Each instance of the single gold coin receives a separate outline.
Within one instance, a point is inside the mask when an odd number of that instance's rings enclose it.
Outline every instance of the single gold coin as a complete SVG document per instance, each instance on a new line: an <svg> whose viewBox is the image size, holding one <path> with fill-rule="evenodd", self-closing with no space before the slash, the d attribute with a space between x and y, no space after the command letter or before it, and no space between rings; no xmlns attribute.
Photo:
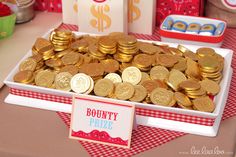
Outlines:
<svg viewBox="0 0 236 157"><path fill-rule="evenodd" d="M200 76L200 72L199 68L198 63L189 58L187 60L187 68L185 72L188 77L193 78L199 79L201 75Z"/></svg>
<svg viewBox="0 0 236 157"><path fill-rule="evenodd" d="M86 49L89 45L88 41L81 39L83 40L78 40L72 43L70 47L72 48L70 49L77 51L82 52L86 50Z"/></svg>
<svg viewBox="0 0 236 157"><path fill-rule="evenodd" d="M55 57L56 56L58 58L60 58L67 54L71 52L73 52L73 50L71 49L66 49L66 50L56 53Z"/></svg>
<svg viewBox="0 0 236 157"><path fill-rule="evenodd" d="M118 71L119 69L119 62L113 59L105 59L107 60L102 60L101 62L104 67L105 72L109 73L113 73Z"/></svg>
<svg viewBox="0 0 236 157"><path fill-rule="evenodd" d="M153 67L150 71L150 77L152 80L157 79L161 80L162 81L168 79L169 73L169 71L166 67L162 66L157 66Z"/></svg>
<svg viewBox="0 0 236 157"><path fill-rule="evenodd" d="M48 88L51 87L55 79L55 73L48 70L44 70L39 72L38 72L35 77L35 83L37 86L46 87Z"/></svg>
<svg viewBox="0 0 236 157"><path fill-rule="evenodd" d="M173 56L175 55L167 54L159 54L157 58L159 64L161 65L170 68L168 67L173 67L175 63L179 62L178 61L177 57Z"/></svg>
<svg viewBox="0 0 236 157"><path fill-rule="evenodd" d="M53 45L50 43L51 42L46 39L42 38L37 38L35 42L34 47L37 51L41 51L43 49L47 47L51 47Z"/></svg>
<svg viewBox="0 0 236 157"><path fill-rule="evenodd" d="M149 95L154 89L158 88L158 85L156 81L152 80L147 80L143 81L141 85L144 87L145 87L145 88L147 91Z"/></svg>
<svg viewBox="0 0 236 157"><path fill-rule="evenodd" d="M173 55L182 56L183 54L183 52L176 48L172 47L168 47L168 48Z"/></svg>
<svg viewBox="0 0 236 157"><path fill-rule="evenodd" d="M94 91L95 95L105 97L111 94L112 92L113 94L114 86L114 85L112 81L108 79L101 79L97 81L94 87Z"/></svg>
<svg viewBox="0 0 236 157"><path fill-rule="evenodd" d="M87 63L89 64L84 64L80 67L79 71L80 73L84 73L92 77L96 77L101 76L104 74L104 66L100 63Z"/></svg>
<svg viewBox="0 0 236 157"><path fill-rule="evenodd" d="M173 69L179 70L183 72L185 72L185 71L187 68L187 60L184 58L182 58L178 60L178 64L177 62L173 67Z"/></svg>
<svg viewBox="0 0 236 157"><path fill-rule="evenodd" d="M17 72L13 78L14 82L23 83L27 84L32 82L30 81L32 80L33 82L32 78L33 76L33 72L29 70L24 70L26 71L19 71L18 74Z"/></svg>
<svg viewBox="0 0 236 157"><path fill-rule="evenodd" d="M94 83L93 79L89 76L88 75L90 82L90 86L88 90L84 93L82 94L89 94L93 91L94 87Z"/></svg>
<svg viewBox="0 0 236 157"><path fill-rule="evenodd" d="M78 53L74 52L70 52L70 53L64 55L61 59L64 65L72 65L76 64L79 60L80 55Z"/></svg>
<svg viewBox="0 0 236 157"><path fill-rule="evenodd" d="M214 56L215 54L215 50L211 48L206 47L202 47L202 48L197 49L196 53L199 57L210 56Z"/></svg>
<svg viewBox="0 0 236 157"><path fill-rule="evenodd" d="M208 96L203 96L205 97L200 97L193 100L193 104L196 109L200 111L209 112L213 112L215 108L215 106L213 102Z"/></svg>
<svg viewBox="0 0 236 157"><path fill-rule="evenodd" d="M172 91L162 88L157 88L151 92L150 97L151 102L156 105L166 106L173 105L173 103L171 103L173 100L174 93Z"/></svg>
<svg viewBox="0 0 236 157"><path fill-rule="evenodd" d="M31 58L28 58L22 62L21 63L19 67L19 70L22 71L29 70L34 71L37 65L37 63L35 59Z"/></svg>
<svg viewBox="0 0 236 157"><path fill-rule="evenodd" d="M122 46L127 46L132 45L138 42L137 41L137 40L134 36L128 35L118 41L118 44Z"/></svg>
<svg viewBox="0 0 236 157"><path fill-rule="evenodd" d="M134 95L128 100L135 102L139 102L143 101L146 97L147 96L147 92L146 88L145 88L141 85L135 85L134 88L135 90Z"/></svg>
<svg viewBox="0 0 236 157"><path fill-rule="evenodd" d="M193 60L193 61L197 61L198 60L198 56L194 53L192 51L188 51L183 54L185 58L189 58Z"/></svg>
<svg viewBox="0 0 236 157"><path fill-rule="evenodd" d="M160 53L161 52L161 48L158 47L153 45L154 44L142 42L139 42L138 46L141 52L151 55L156 53Z"/></svg>
<svg viewBox="0 0 236 157"><path fill-rule="evenodd" d="M211 80L207 79L203 80L200 82L202 88L204 88L207 92L209 94L214 95L218 94L220 90L220 86L215 82Z"/></svg>
<svg viewBox="0 0 236 157"><path fill-rule="evenodd" d="M54 68L54 67L58 67L62 66L63 63L62 63L61 59L60 59L52 58L54 59L50 59L46 61L45 60L45 64L49 67Z"/></svg>
<svg viewBox="0 0 236 157"><path fill-rule="evenodd" d="M108 74L103 78L111 80L113 83L121 83L122 81L121 77L119 77L121 76L115 73L110 73Z"/></svg>
<svg viewBox="0 0 236 157"><path fill-rule="evenodd" d="M129 67L125 69L124 70L122 73L122 78L123 82L128 82L134 84L132 85L137 85L141 80L142 75L140 70L138 68L134 67Z"/></svg>
<svg viewBox="0 0 236 157"><path fill-rule="evenodd" d="M139 84L141 85L144 81L148 80L152 80L151 79L148 73L144 72L141 72L142 75L141 80Z"/></svg>
<svg viewBox="0 0 236 157"><path fill-rule="evenodd" d="M212 56L203 56L205 57L200 57L198 62L201 68L204 69L211 71L211 70L215 71L216 70L220 67L220 64L216 57Z"/></svg>
<svg viewBox="0 0 236 157"><path fill-rule="evenodd" d="M181 50L180 51L184 53L190 51L188 48L182 45L178 45L177 49Z"/></svg>
<svg viewBox="0 0 236 157"><path fill-rule="evenodd" d="M175 91L178 91L179 89L179 84L182 82L187 80L186 76L185 75L185 74L178 70L174 69L173 68L170 72L168 79L168 82L173 86Z"/></svg>
<svg viewBox="0 0 236 157"><path fill-rule="evenodd" d="M79 71L79 69L74 65L67 65L63 67L60 69L60 72L69 72L72 76L76 75Z"/></svg>
<svg viewBox="0 0 236 157"><path fill-rule="evenodd" d="M117 99L123 100L127 100L133 97L135 90L134 86L130 83L126 82L122 83L120 83L116 86L115 91L115 95Z"/></svg>
<svg viewBox="0 0 236 157"><path fill-rule="evenodd" d="M152 65L153 61L152 60L152 56L151 55L143 54L139 54L135 56L133 60L133 64L137 66L139 69L139 67L144 68L142 67L146 68L144 67L150 67Z"/></svg>
<svg viewBox="0 0 236 157"><path fill-rule="evenodd" d="M178 104L180 104L187 107L192 106L192 103L190 99L184 94L180 92L175 92L174 95L174 97Z"/></svg>
<svg viewBox="0 0 236 157"><path fill-rule="evenodd" d="M109 36L104 36L102 37L101 37L99 41L99 45L100 45L105 48L109 48L108 49L116 47L116 43L117 44L115 40Z"/></svg>
<svg viewBox="0 0 236 157"><path fill-rule="evenodd" d="M189 79L185 81L182 81L179 85L180 88L185 90L188 91L195 91L201 88L200 82L199 84L197 81L196 81Z"/></svg>
<svg viewBox="0 0 236 157"><path fill-rule="evenodd" d="M79 73L75 75L74 75L71 80L70 83L71 89L75 92L80 94L84 93L88 91L91 85L90 77L87 75L83 73Z"/></svg>
<svg viewBox="0 0 236 157"><path fill-rule="evenodd" d="M55 88L59 90L68 91L72 90L71 89L70 83L72 76L69 72L60 72L62 73L57 74L55 78Z"/></svg>
<svg viewBox="0 0 236 157"><path fill-rule="evenodd" d="M34 59L37 63L43 60L43 56L41 54L37 54L30 57L30 58Z"/></svg>

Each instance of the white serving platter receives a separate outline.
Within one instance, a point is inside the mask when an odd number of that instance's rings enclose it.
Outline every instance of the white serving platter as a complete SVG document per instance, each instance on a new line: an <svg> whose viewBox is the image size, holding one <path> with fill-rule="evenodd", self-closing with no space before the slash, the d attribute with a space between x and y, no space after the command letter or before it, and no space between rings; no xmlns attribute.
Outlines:
<svg viewBox="0 0 236 157"><path fill-rule="evenodd" d="M222 115L226 102L230 85L232 74L231 62L232 60L233 51L229 49L213 48L216 52L224 57L225 63L223 73L223 78L220 84L221 90L214 100L216 107L213 113L202 112L193 110L180 109L180 108L167 107L149 104L145 104L118 100L107 98L98 98L104 100L114 101L114 102L135 104L136 110L136 116L137 124L156 127L166 129L184 132L194 134L206 136L216 136L220 123ZM6 103L17 105L62 112L71 113L72 107L71 103L73 92L66 92L53 89L45 88L31 85L27 85L19 83L14 82L13 79L14 75L18 72L18 67L21 62L32 54L31 49L14 68L7 77L4 82L9 88L9 93L5 100ZM194 52L201 46L184 45ZM90 99L96 96L88 95L83 95L84 98ZM173 47L177 47L178 44L172 43L162 43L167 44ZM154 43L161 44L161 42L140 40L141 41L149 42ZM78 36L83 35L86 33L74 32ZM47 38L50 31L43 37Z"/></svg>

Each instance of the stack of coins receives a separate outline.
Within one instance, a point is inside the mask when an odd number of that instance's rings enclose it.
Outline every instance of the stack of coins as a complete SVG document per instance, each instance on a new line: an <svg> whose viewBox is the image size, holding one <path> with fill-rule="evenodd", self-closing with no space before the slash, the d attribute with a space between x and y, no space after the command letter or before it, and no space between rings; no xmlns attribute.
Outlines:
<svg viewBox="0 0 236 157"><path fill-rule="evenodd" d="M70 45L72 41L73 37L73 35L71 31L61 30L56 29L56 30L53 31L50 35L50 40L54 46L54 51L58 52L60 51L67 50L65 49L69 48Z"/></svg>
<svg viewBox="0 0 236 157"><path fill-rule="evenodd" d="M184 93L190 98L194 99L199 97L206 96L206 90L203 88L202 88L200 83L196 81L190 79L185 81L184 81L179 84L179 87L184 90Z"/></svg>
<svg viewBox="0 0 236 157"><path fill-rule="evenodd" d="M216 54L214 50L209 48L202 48L197 51L198 56L200 56L198 61L201 74L201 76L205 79L210 79L219 83L221 81L222 77L222 73L224 62L224 61L223 57L222 57L217 54Z"/></svg>
<svg viewBox="0 0 236 157"><path fill-rule="evenodd" d="M125 36L119 40L118 41L118 50L116 54L115 53L114 58L120 62L131 62L133 58L133 56L137 53L138 53L139 50L137 46L137 39L135 37L131 36Z"/></svg>
<svg viewBox="0 0 236 157"><path fill-rule="evenodd" d="M106 59L106 53L102 52L100 51L102 50L99 50L97 45L89 45L88 50L88 52L89 56L90 56L95 59L102 60Z"/></svg>
<svg viewBox="0 0 236 157"><path fill-rule="evenodd" d="M54 51L53 45L47 40L43 38L38 38L35 43L33 47L32 46L32 51L33 55L37 55L38 54L42 55L44 60L47 60L54 57L55 54Z"/></svg>
<svg viewBox="0 0 236 157"><path fill-rule="evenodd" d="M115 40L112 38L108 36L103 36L105 37L101 37L98 43L99 47L98 45L99 48L98 48L100 52L102 52L104 54L115 54L117 50L117 44L116 40Z"/></svg>

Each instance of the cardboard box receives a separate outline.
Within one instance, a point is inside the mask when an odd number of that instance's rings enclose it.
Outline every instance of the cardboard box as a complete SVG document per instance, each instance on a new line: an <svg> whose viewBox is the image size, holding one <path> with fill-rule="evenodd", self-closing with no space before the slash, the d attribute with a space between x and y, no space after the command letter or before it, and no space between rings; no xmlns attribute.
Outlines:
<svg viewBox="0 0 236 157"><path fill-rule="evenodd" d="M136 33L152 35L153 31L155 27L156 15L156 0L147 0L149 1L143 0L138 0L140 1L134 0L129 0L128 3L128 18L129 28L129 32Z"/></svg>
<svg viewBox="0 0 236 157"><path fill-rule="evenodd" d="M78 0L78 22L79 30L80 32L84 32L96 34L107 34L111 32L123 32L127 33L127 0Z"/></svg>
<svg viewBox="0 0 236 157"><path fill-rule="evenodd" d="M78 11L77 0L62 0L62 9L63 23L67 24L71 24L76 25L78 24Z"/></svg>

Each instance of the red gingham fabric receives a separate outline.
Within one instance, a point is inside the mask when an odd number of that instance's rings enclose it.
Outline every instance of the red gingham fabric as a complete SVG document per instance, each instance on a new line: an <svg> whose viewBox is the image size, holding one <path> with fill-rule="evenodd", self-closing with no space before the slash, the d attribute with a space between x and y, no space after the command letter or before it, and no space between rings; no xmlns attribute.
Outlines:
<svg viewBox="0 0 236 157"><path fill-rule="evenodd" d="M36 92L24 90L15 89L11 87L9 92L14 95L26 97L38 99L50 101L62 103L68 104L72 104L72 98L70 97L56 96L58 95L47 94Z"/></svg>
<svg viewBox="0 0 236 157"><path fill-rule="evenodd" d="M135 131L133 131L132 138L131 149L125 149L113 147L97 144L87 142L83 142L79 141L88 152L92 156L102 156L106 157L117 156L132 156L148 150L166 143L184 135L185 133L166 130L157 128L142 126L138 126L138 129ZM236 74L233 73L231 85L227 102L226 106L224 110L223 117L222 119L224 120L233 116L236 116ZM236 52L236 43L235 45L236 37L236 29L227 29L223 45L222 47L231 49ZM135 34L136 37L140 39L152 40L156 40L160 41L159 31L156 29L153 35L149 36L140 34ZM58 112L58 114L69 128L70 122L70 115L64 113ZM61 28L77 31L79 29L75 26L61 24ZM236 58L234 54L232 64L233 69L236 69Z"/></svg>
<svg viewBox="0 0 236 157"><path fill-rule="evenodd" d="M177 121L190 123L208 126L213 126L214 122L215 119L201 117L188 115L182 114L173 113L161 111L147 109L141 108L136 108L136 113L137 115L146 116L171 120ZM30 91L17 89L13 88L10 88L10 93L14 95L32 98L50 101L55 102L63 103L72 105L72 98L70 97L66 97L48 94L41 93L37 92Z"/></svg>

